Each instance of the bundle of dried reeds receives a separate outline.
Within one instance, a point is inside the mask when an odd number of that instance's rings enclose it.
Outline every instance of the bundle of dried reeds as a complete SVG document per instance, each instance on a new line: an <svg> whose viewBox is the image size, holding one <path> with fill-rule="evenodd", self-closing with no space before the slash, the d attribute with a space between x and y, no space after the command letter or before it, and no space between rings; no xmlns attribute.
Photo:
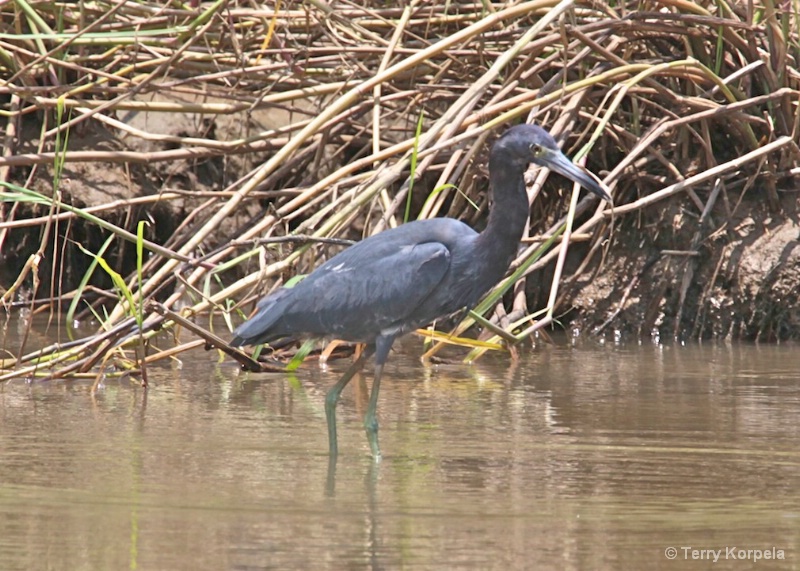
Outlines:
<svg viewBox="0 0 800 571"><path fill-rule="evenodd" d="M632 227L647 241L659 231L638 225L658 219L659 202L678 195L696 220L690 252L712 233L724 231L749 191L778 210L782 181L797 174L799 20L776 3L658 2L603 3L542 0L515 3L410 1L405 7L387 8L380 2L188 2L127 2L61 3L18 0L0 5L0 93L5 130L0 169L0 250L5 263L20 260L2 298L3 304L50 312L67 308L65 324L92 312L102 324L102 333L6 358L0 381L22 375L95 375L105 362L120 363L125 347L143 346L157 328L173 327L178 309L183 316L224 316L229 326L257 295L309 270L339 248L331 239L357 239L410 219L449 215L477 225L486 210L485 147L505 124L538 121L563 140L568 153L604 175L618 206L590 211L574 191L568 212L553 193L537 200L531 239L513 266L514 271L456 331L479 319L496 337L474 347L470 360L502 338L512 346L553 320L573 292L558 289L598 269L603 253ZM547 302L529 310L523 280L556 260ZM120 172L117 190L102 196L81 191L81 177L94 181L99 171ZM85 261L73 288L62 279L75 255ZM570 237L582 239L578 260L566 261ZM693 256L685 256L684 278L683 295L691 283ZM177 352L173 350L135 359L135 367ZM114 285L100 291L90 286L99 274ZM534 200L547 174L540 172L530 189ZM168 202L171 221L153 213ZM721 198L723 217L709 224ZM624 307L629 289L605 325Z"/></svg>

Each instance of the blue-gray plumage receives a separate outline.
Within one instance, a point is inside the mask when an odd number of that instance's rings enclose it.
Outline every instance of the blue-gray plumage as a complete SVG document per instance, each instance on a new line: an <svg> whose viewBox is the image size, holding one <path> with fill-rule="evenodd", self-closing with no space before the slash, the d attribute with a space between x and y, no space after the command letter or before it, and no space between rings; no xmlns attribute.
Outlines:
<svg viewBox="0 0 800 571"><path fill-rule="evenodd" d="M292 288L283 288L260 300L256 314L236 329L231 345L238 346L272 342L285 337L329 337L368 344L368 350L329 392L326 401L330 452L333 457L337 453L335 406L341 392L370 352L375 352L375 377L364 422L373 455L380 457L377 436L378 425L375 413L382 369L395 338L437 319L475 305L484 294L503 278L515 255L529 215L527 195L523 175L530 162L547 167L571 179L607 201L612 199L589 173L574 164L561 152L552 136L540 127L526 124L510 128L492 147L489 164L489 177L494 201L485 230L479 233L454 218L441 218L411 222L372 236L346 249L323 264Z"/></svg>

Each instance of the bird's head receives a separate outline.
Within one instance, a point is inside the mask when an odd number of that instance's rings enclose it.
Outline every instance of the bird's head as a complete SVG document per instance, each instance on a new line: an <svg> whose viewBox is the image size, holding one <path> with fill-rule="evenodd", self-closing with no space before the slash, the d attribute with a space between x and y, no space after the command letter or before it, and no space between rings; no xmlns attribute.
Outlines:
<svg viewBox="0 0 800 571"><path fill-rule="evenodd" d="M572 180L606 201L611 202L611 196L595 176L585 169L575 164L561 152L554 138L544 129L536 125L522 124L513 127L506 131L500 139L496 142L492 152L523 167L531 163L548 168Z"/></svg>

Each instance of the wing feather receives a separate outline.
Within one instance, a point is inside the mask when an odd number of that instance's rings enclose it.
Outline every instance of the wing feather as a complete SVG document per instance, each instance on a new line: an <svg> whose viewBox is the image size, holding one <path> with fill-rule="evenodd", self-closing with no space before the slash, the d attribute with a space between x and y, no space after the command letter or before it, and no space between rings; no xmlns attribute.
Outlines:
<svg viewBox="0 0 800 571"><path fill-rule="evenodd" d="M450 251L442 244L434 242L405 246L382 257L359 258L355 255L335 257L293 288L296 300L284 313L278 325L293 329L283 333L322 335L331 335L350 340L370 340L380 331L395 328L401 329L406 320L436 288L448 270L450 263ZM342 253L350 253L352 249Z"/></svg>

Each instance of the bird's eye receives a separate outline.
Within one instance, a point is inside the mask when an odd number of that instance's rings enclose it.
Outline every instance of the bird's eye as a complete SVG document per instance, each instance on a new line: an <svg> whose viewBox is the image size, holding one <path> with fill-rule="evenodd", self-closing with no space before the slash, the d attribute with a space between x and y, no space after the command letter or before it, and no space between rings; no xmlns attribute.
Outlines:
<svg viewBox="0 0 800 571"><path fill-rule="evenodd" d="M529 146L529 150L533 156L538 156L540 155L542 151L542 147L539 145L535 143L531 143Z"/></svg>

